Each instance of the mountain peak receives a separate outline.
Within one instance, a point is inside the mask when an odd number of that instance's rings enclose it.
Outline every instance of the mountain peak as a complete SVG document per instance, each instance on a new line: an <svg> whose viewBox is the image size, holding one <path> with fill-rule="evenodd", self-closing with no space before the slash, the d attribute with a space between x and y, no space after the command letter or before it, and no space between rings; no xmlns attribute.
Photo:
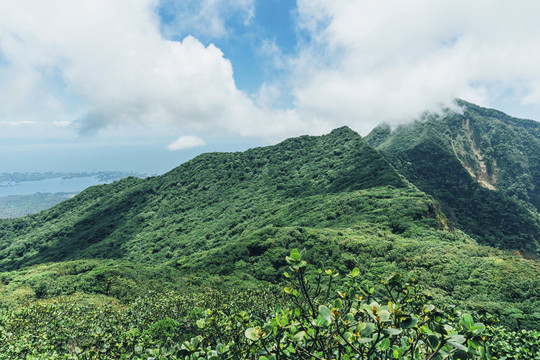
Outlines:
<svg viewBox="0 0 540 360"><path fill-rule="evenodd" d="M347 126L343 126L341 127L333 129L329 134L325 135L332 138L337 138L349 140L358 139L362 138L359 134Z"/></svg>

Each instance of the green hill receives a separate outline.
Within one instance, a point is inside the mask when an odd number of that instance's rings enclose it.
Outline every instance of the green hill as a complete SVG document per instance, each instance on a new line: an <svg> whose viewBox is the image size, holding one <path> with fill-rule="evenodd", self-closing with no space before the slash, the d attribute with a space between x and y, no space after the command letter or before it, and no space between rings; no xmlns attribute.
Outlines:
<svg viewBox="0 0 540 360"><path fill-rule="evenodd" d="M384 159L358 135L347 128L341 128L324 137L302 137L288 140L276 146L249 150L243 153L220 154L204 154L159 177L145 179L131 178L109 185L92 187L72 199L39 214L0 223L0 268L5 270L14 269L24 265L83 258L118 258L147 262L165 262L222 245L245 232L257 230L266 226L289 226L293 225L322 226L320 214L307 212L302 203L313 204L331 194L349 193L386 186L409 191L406 183ZM350 216L347 221L352 223L356 220ZM332 201L329 206L339 206Z"/></svg>
<svg viewBox="0 0 540 360"><path fill-rule="evenodd" d="M540 185L540 123L534 121L517 119L498 111L479 107L459 100L462 112L449 112L443 115L427 115L421 120L392 129L388 126L378 126L365 139L380 151L398 171L421 190L439 200L451 224L468 233L481 243L501 248L521 250L525 255L536 257L539 249L540 229L539 203Z"/></svg>
<svg viewBox="0 0 540 360"><path fill-rule="evenodd" d="M278 282L287 265L284 259L292 248L308 248L308 261L344 272L358 266L365 286L377 283L382 275L401 272L420 281L425 291L439 304L454 305L481 313L490 312L510 326L532 328L540 326L540 270L537 263L494 248L479 245L465 233L451 227L438 202L405 179L380 154L355 132L345 127L320 137L304 136L287 140L274 146L253 149L240 153L214 153L202 155L161 176L144 179L130 178L106 185L92 187L71 199L38 214L0 222L0 267L2 271L0 293L4 298L57 296L81 291L118 297L125 301L148 290L181 289L187 285L252 287L259 282ZM463 182L473 190L475 185L464 169ZM505 195L510 204L520 205L526 201ZM528 231L526 217L518 231ZM437 163L430 167L453 165L449 161ZM500 194L478 186L479 191ZM418 180L405 171L410 181ZM520 207L527 215L531 212L525 207Z"/></svg>

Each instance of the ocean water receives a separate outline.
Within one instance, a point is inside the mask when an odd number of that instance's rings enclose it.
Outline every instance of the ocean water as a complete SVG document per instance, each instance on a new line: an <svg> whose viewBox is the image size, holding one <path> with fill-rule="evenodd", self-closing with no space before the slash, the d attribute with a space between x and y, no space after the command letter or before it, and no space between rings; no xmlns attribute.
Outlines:
<svg viewBox="0 0 540 360"><path fill-rule="evenodd" d="M100 181L97 177L93 176L89 177L59 178L53 178L35 181L13 182L0 182L0 197L14 195L30 195L38 193L79 192L91 186L105 183L104 181Z"/></svg>

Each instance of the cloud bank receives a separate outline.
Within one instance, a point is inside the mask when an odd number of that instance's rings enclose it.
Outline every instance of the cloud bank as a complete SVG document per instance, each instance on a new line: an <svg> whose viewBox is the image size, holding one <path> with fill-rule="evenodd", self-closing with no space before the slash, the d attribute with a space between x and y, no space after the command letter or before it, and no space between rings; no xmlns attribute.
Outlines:
<svg viewBox="0 0 540 360"><path fill-rule="evenodd" d="M0 69L1 84L0 117L11 121L62 122L71 121L84 133L92 133L104 128L145 125L153 127L176 127L178 132L193 131L206 132L210 131L225 132L247 136L282 136L284 131L289 133L308 130L310 125L295 118L293 113L268 109L263 110L254 104L248 95L237 89L234 81L232 65L219 48L211 44L206 46L192 36L187 36L180 41L166 40L160 32L160 20L156 14L157 2L150 0L131 0L128 7L123 0L96 0L88 1L52 0L27 1L7 0L0 3L0 56L3 60Z"/></svg>
<svg viewBox="0 0 540 360"><path fill-rule="evenodd" d="M540 104L540 69L537 65L540 60L540 25L536 15L540 10L540 3L528 1L425 1L421 0L376 2L340 0L331 1L313 0L299 0L299 25L311 38L296 60L294 94L298 110L306 117L331 119L335 122L349 123L364 133L381 121L393 123L402 122L414 117L424 110L435 109L456 97L460 97L484 105L491 105L500 96L513 97L513 101L523 104Z"/></svg>
<svg viewBox="0 0 540 360"><path fill-rule="evenodd" d="M540 106L540 24L537 20L540 3L522 0L512 1L404 1L391 0L380 3L355 0L298 0L296 17L299 38L295 53L285 59L275 44L266 43L266 50L287 76L287 84L281 88L276 83L262 84L259 94L247 94L237 88L234 79L234 66L215 45L203 43L192 34L175 41L166 36L168 29L211 37L227 37L227 16L239 18L246 24L258 20L253 0L158 1L154 0L73 0L3 0L0 7L0 124L47 124L64 132L75 128L84 133L94 133L106 129L140 127L169 133L224 134L258 137L270 141L304 133L319 134L347 124L364 135L381 121L396 123L410 120L426 110L436 110L458 97L488 106L503 96L524 105ZM163 23L157 11L167 5L168 15L176 25L169 29ZM273 104L286 91L292 100L287 108L275 108ZM178 148L190 143L185 139L170 147Z"/></svg>

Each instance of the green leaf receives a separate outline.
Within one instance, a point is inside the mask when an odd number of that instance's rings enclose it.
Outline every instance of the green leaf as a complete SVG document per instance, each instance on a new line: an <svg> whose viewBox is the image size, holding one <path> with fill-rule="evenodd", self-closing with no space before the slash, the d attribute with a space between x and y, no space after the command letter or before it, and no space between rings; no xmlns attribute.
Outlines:
<svg viewBox="0 0 540 360"><path fill-rule="evenodd" d="M467 330L470 330L474 323L473 317L469 314L464 314L461 320L462 324L464 325Z"/></svg>
<svg viewBox="0 0 540 360"><path fill-rule="evenodd" d="M325 319L329 325L333 320L333 316L331 313L330 309L324 305L320 305L319 308L319 313L323 319Z"/></svg>
<svg viewBox="0 0 540 360"><path fill-rule="evenodd" d="M360 333L361 337L366 337L370 336L373 332L375 327L373 323L362 323L361 325L362 327L359 326L360 330Z"/></svg>
<svg viewBox="0 0 540 360"><path fill-rule="evenodd" d="M480 323L476 323L468 330L471 332L475 334L478 334L484 331L485 331L486 328L484 324Z"/></svg>
<svg viewBox="0 0 540 360"><path fill-rule="evenodd" d="M320 314L317 318L316 323L315 321L315 326L319 327L323 327L327 325L328 323Z"/></svg>
<svg viewBox="0 0 540 360"><path fill-rule="evenodd" d="M447 338L447 343L459 350L467 351L467 347L466 347L462 345L466 340L464 336L460 335L452 335Z"/></svg>
<svg viewBox="0 0 540 360"><path fill-rule="evenodd" d="M390 321L390 313L386 310L382 310L378 312L379 318L381 322L386 322Z"/></svg>
<svg viewBox="0 0 540 360"><path fill-rule="evenodd" d="M297 249L293 249L290 254L290 258L294 260L295 261L300 261L302 259L301 255L298 251Z"/></svg>
<svg viewBox="0 0 540 360"><path fill-rule="evenodd" d="M392 328L388 328L383 330L383 333L394 336L394 335L398 335L403 331L400 329Z"/></svg>
<svg viewBox="0 0 540 360"><path fill-rule="evenodd" d="M299 332L292 337L292 340L296 342L302 341L301 340L305 337L306 333L303 331L301 331Z"/></svg>
<svg viewBox="0 0 540 360"><path fill-rule="evenodd" d="M389 338L385 338L381 341L380 346L380 347L382 351L386 351L389 347L390 346L390 342Z"/></svg>
<svg viewBox="0 0 540 360"><path fill-rule="evenodd" d="M418 318L414 317L410 317L403 320L402 321L400 325L401 328L406 329L412 328L416 326L418 322Z"/></svg>
<svg viewBox="0 0 540 360"><path fill-rule="evenodd" d="M439 340L437 336L435 335L430 335L427 337L427 341L430 347L434 350L438 347L439 343Z"/></svg>
<svg viewBox="0 0 540 360"><path fill-rule="evenodd" d="M260 338L257 336L255 328L249 328L245 330L245 334L246 338L250 339L251 340L256 341Z"/></svg>
<svg viewBox="0 0 540 360"><path fill-rule="evenodd" d="M358 276L360 272L359 267L358 269L357 267L353 269L350 274L351 277L354 278Z"/></svg>

